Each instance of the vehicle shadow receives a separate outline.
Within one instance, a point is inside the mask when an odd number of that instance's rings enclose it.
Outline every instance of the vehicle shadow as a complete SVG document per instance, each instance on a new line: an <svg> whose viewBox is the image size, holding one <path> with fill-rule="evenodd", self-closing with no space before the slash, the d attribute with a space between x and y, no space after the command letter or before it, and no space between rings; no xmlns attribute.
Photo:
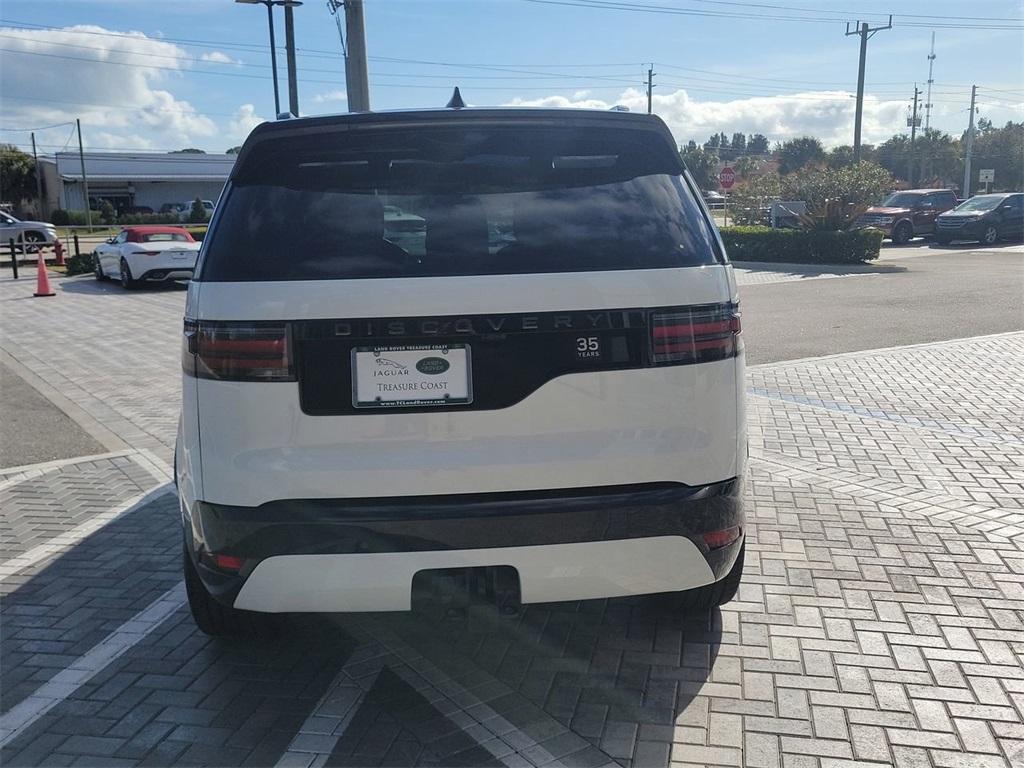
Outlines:
<svg viewBox="0 0 1024 768"><path fill-rule="evenodd" d="M883 274L907 271L907 267L901 265L869 263L857 264L814 264L732 261L735 268L754 274L784 274L800 278L811 278L825 275L832 276L840 276L870 274Z"/></svg>
<svg viewBox="0 0 1024 768"><path fill-rule="evenodd" d="M703 615L681 615L668 609L664 596L530 605L510 617L487 605L452 614L423 612L377 615L372 621L386 646L389 637L398 638L468 692L465 707L473 713L472 699L518 729L517 738L526 739L568 765L609 765L625 760L643 766L669 766L673 741L679 741L677 726L685 726L694 744L703 744L708 713L707 699L696 699L713 676L723 635L722 614L718 609ZM339 753L356 755L361 747L356 734L339 748ZM729 664L720 677L738 686L740 679L728 680L740 666ZM443 765L452 756L437 755Z"/></svg>
<svg viewBox="0 0 1024 768"><path fill-rule="evenodd" d="M6 733L8 717L28 723L0 750L0 765L70 764L76 757L111 766L145 758L146 765L275 765L358 644L328 616L290 619L282 632L265 640L213 640L199 632L191 619L181 586L181 533L175 496L166 494L113 521L67 549L36 573L5 576L0 605L0 711ZM105 743L105 758L90 758L67 739L69 733L89 734ZM145 634L143 612L163 599L176 609ZM23 715L37 706L41 690L58 699L50 710L25 722ZM124 644L120 657L101 649ZM100 661L90 670L99 649Z"/></svg>
<svg viewBox="0 0 1024 768"><path fill-rule="evenodd" d="M105 294L125 294L125 295L175 292L179 292L187 289L187 283L166 283L142 284L130 290L126 290L115 280L98 281L92 275L87 274L70 277L60 278L52 282L55 288L71 293L100 295Z"/></svg>
<svg viewBox="0 0 1024 768"><path fill-rule="evenodd" d="M972 251L980 249L1000 249L1016 247L1020 247L1021 241L1004 240L997 243L990 245L983 244L976 241L967 241L948 243L939 243L932 241L928 246L930 250L949 251Z"/></svg>
<svg viewBox="0 0 1024 768"><path fill-rule="evenodd" d="M166 493L105 525L61 553L36 573L22 572L5 579L0 604L0 710L6 715L39 699L42 687L58 700L52 709L35 718L0 751L3 765L33 765L78 757L68 732L100 738L111 759L142 759L153 764L275 765L322 705L333 711L336 680L363 687L363 697L348 716L323 721L342 738L328 743L326 765L501 765L484 743L502 736L502 744L553 756L567 765L608 765L624 759L643 766L669 766L673 740L703 744L707 734L709 683L725 699L739 695L738 659L718 659L723 637L723 613L687 616L669 611L659 596L533 605L507 614L488 604L454 610L439 601L424 601L414 613L281 616L276 633L262 640L211 640L194 627L181 586L181 532L176 498ZM140 616L162 601L170 601L168 614L147 630ZM116 635L125 646L122 655L88 661ZM16 490L27 498L46 493L45 474ZM506 724L500 734L486 730L485 722ZM376 670L366 665L365 657L381 660ZM25 545L35 547L49 540L41 536Z"/></svg>

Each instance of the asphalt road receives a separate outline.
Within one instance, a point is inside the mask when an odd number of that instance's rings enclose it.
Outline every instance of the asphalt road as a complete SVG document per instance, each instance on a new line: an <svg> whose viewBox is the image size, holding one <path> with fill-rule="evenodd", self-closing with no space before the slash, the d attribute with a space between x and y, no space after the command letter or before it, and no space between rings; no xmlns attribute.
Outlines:
<svg viewBox="0 0 1024 768"><path fill-rule="evenodd" d="M800 358L1013 331L1024 329L1024 254L1007 249L987 252L918 250L922 252L884 250L882 260L905 268L906 272L746 286L740 290L747 364L760 364Z"/></svg>
<svg viewBox="0 0 1024 768"><path fill-rule="evenodd" d="M18 466L104 452L104 448L61 411L53 405L7 366L0 363L0 451L0 468Z"/></svg>

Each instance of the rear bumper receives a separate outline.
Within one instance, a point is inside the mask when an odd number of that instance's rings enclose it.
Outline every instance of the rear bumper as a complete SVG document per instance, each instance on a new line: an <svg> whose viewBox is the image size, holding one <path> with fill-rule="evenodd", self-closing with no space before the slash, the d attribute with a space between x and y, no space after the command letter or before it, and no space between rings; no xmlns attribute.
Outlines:
<svg viewBox="0 0 1024 768"><path fill-rule="evenodd" d="M250 610L270 612L384 611L410 609L413 575L424 570L512 565L517 570L523 603L587 599L683 590L722 579L733 563L743 539L710 551L701 534L744 525L738 479L698 488L670 483L549 491L356 500L302 500L273 502L253 508L195 503L185 518L188 546L206 588L221 602ZM239 572L224 572L212 566L210 552L244 559Z"/></svg>
<svg viewBox="0 0 1024 768"><path fill-rule="evenodd" d="M161 267L148 270L137 278L141 282L165 282L187 280L191 279L194 272L194 268L172 267Z"/></svg>

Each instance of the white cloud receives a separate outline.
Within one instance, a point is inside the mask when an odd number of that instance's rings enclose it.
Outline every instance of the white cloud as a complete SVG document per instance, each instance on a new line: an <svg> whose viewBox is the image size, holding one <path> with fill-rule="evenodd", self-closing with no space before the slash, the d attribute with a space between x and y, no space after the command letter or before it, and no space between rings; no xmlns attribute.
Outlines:
<svg viewBox="0 0 1024 768"><path fill-rule="evenodd" d="M347 102L347 96L344 90L332 90L327 92L316 94L312 100L316 103L341 102Z"/></svg>
<svg viewBox="0 0 1024 768"><path fill-rule="evenodd" d="M234 116L231 120L229 126L232 135L240 139L244 139L256 126L265 121L265 119L255 114L255 108L253 104L249 103L240 106L236 111Z"/></svg>
<svg viewBox="0 0 1024 768"><path fill-rule="evenodd" d="M188 102L177 98L163 86L177 77L172 70L184 71L190 62L189 54L178 46L135 32L119 34L98 26L84 25L55 30L30 30L4 27L5 49L0 66L0 90L4 97L4 122L9 125L28 126L66 121L71 114L82 119L85 144L110 148L140 148L148 146L161 149L191 146L217 134L217 125ZM108 62L127 62L125 66Z"/></svg>
<svg viewBox="0 0 1024 768"><path fill-rule="evenodd" d="M852 144L855 100L847 91L809 91L800 93L719 101L693 99L684 88L668 94L654 94L654 112L663 119L681 144L691 139L702 142L713 133L738 131L764 134L774 141L807 135L818 137L826 146ZM905 105L903 101L884 101L866 94L862 130L865 143L878 143L905 129L904 120ZM572 107L607 109L614 105L624 105L632 111L646 112L646 92L630 87L612 102L587 97L586 92L578 93L571 98L560 96L512 100L507 106Z"/></svg>
<svg viewBox="0 0 1024 768"><path fill-rule="evenodd" d="M218 51L214 51L210 52L205 52L200 55L200 60L207 62L226 64L239 64L243 63L239 60L234 59L222 52Z"/></svg>

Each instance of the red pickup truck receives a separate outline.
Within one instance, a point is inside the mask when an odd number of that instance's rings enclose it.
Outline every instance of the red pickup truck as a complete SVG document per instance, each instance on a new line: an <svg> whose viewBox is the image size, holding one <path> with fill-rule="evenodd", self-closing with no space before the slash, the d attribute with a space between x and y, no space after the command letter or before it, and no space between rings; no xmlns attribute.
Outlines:
<svg viewBox="0 0 1024 768"><path fill-rule="evenodd" d="M905 243L915 236L929 236L935 233L935 220L938 215L954 208L959 202L954 191L946 189L920 189L894 192L880 205L871 207L860 216L857 222L857 227L870 227L880 229L895 243L900 244Z"/></svg>

